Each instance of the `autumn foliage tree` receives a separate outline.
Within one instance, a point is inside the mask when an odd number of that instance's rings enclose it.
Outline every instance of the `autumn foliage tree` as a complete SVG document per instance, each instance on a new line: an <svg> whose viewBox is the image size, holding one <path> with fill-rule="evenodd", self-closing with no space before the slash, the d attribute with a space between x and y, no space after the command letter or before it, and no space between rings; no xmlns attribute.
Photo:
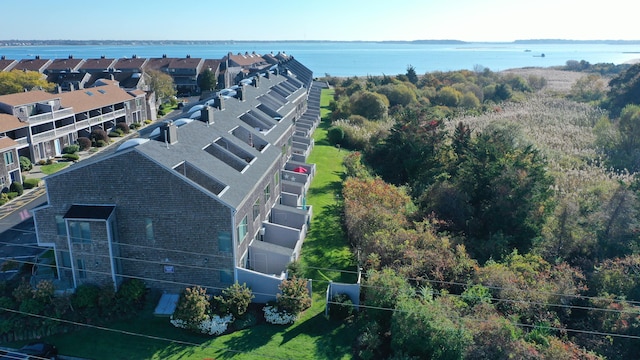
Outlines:
<svg viewBox="0 0 640 360"><path fill-rule="evenodd" d="M16 93L33 90L34 89L41 89L45 91L53 91L55 84L48 82L44 76L36 71L25 71L13 70L8 72L4 71L0 72L0 95Z"/></svg>

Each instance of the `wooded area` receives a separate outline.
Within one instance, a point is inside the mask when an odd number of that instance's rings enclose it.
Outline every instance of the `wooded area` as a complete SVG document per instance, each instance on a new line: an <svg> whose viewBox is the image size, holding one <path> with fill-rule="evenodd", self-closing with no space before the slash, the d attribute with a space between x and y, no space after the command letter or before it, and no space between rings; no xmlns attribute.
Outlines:
<svg viewBox="0 0 640 360"><path fill-rule="evenodd" d="M640 185L635 172L640 168L640 66L568 62L566 68L535 72L513 71L498 73L483 69L417 75L411 65L403 75L344 79L326 78L336 87L329 141L353 151L344 162L348 173L343 185L344 219L349 239L365 270L363 324L356 350L360 358L503 359L626 359L635 357L640 347L640 310L638 200ZM569 75L578 80L563 88L550 76Z"/></svg>

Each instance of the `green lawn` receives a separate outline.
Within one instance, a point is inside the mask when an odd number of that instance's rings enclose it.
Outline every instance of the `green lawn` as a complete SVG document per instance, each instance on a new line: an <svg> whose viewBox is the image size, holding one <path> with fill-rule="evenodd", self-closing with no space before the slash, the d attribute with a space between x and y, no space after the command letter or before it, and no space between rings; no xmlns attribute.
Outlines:
<svg viewBox="0 0 640 360"><path fill-rule="evenodd" d="M342 171L342 158L346 153L326 143L327 119L314 133L315 147L308 161L317 165L317 171L308 195L307 203L313 206L314 218L303 248L301 260L307 268L307 277L313 279L313 304L296 323L290 326L261 325L219 337L200 336L172 327L167 318L154 317L152 313L155 302L151 302L141 316L132 321L125 321L109 325L110 330L90 329L52 337L48 340L58 345L62 354L97 359L221 359L251 359L262 358L285 359L351 359L351 348L357 334L355 324L329 320L324 316L325 306L325 293L328 280L354 282L357 276L351 272L341 272L336 270L354 271L356 267L341 227L339 199ZM323 117L328 113L327 106L333 95L333 91L323 90L321 103Z"/></svg>
<svg viewBox="0 0 640 360"><path fill-rule="evenodd" d="M48 165L42 165L41 168L42 173L49 175L61 170L65 168L71 164L73 162L68 162L64 161L66 162L61 162L55 163Z"/></svg>

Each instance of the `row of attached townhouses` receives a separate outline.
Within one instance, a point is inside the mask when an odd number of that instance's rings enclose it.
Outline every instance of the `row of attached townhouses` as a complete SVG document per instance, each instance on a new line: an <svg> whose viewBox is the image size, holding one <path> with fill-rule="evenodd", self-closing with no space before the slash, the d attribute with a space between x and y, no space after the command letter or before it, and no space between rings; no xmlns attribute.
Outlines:
<svg viewBox="0 0 640 360"><path fill-rule="evenodd" d="M24 156L35 162L60 156L65 146L75 143L78 137L89 137L92 130L99 128L108 131L121 121L128 125L141 122L148 118L145 92L140 90L127 91L108 81L91 88L56 94L53 94L38 90L0 96L0 150L3 154L0 172L0 190L7 188L12 181L22 181L19 164L19 157Z"/></svg>
<svg viewBox="0 0 640 360"><path fill-rule="evenodd" d="M219 88L229 87L241 79L249 77L255 72L289 60L289 56L283 53L261 55L248 53L229 53L221 59L211 59L193 58L188 55L184 58L172 58L165 55L158 58L140 58L134 54L131 58L116 59L103 57L92 59L77 59L71 56L61 59L46 59L36 56L32 59L8 59L4 56L0 57L0 71L38 71L50 82L57 84L57 94L36 91L0 96L0 189L6 191L12 182L22 180L19 164L19 157L24 156L35 162L59 156L66 145L72 144L80 137L85 137L97 126L109 132L116 122L135 123L148 119L156 121L156 110L155 97L146 82L146 72L156 70L172 76L177 89L184 93L198 93L197 78L207 68L217 75Z"/></svg>
<svg viewBox="0 0 640 360"><path fill-rule="evenodd" d="M286 276L287 265L298 258L312 215L312 207L306 203L306 196L316 166L305 161L313 146L312 134L320 119L319 107L320 89L312 79L311 71L292 58L259 72L233 87L233 95L219 95L185 111L182 117L164 121L149 134L128 140L113 151L87 159L46 178L47 204L33 211L39 246L52 248L55 254L56 272L55 285L60 290L70 290L87 283L110 284L116 287L128 278L143 279L149 287L176 293L189 286L199 285L214 291L222 289L235 282L246 283L253 291L259 303L274 299L278 285Z"/></svg>
<svg viewBox="0 0 640 360"><path fill-rule="evenodd" d="M229 53L221 59L213 59L195 58L188 55L183 58L175 58L164 55L158 58L142 58L134 55L130 58L108 58L104 56L92 59L78 59L69 54L68 58L56 59L45 59L37 55L33 58L25 59L7 59L5 55L0 57L0 71L35 71L43 74L49 82L56 84L59 91L71 91L91 87L102 79L118 81L121 87L130 90L136 89L143 90L149 90L144 74L153 70L165 73L172 77L179 95L198 94L200 90L198 83L198 77L204 70L211 70L216 76L221 89L230 86L253 69L261 69L278 63L289 58L288 54L282 53L261 55L254 53L235 54Z"/></svg>

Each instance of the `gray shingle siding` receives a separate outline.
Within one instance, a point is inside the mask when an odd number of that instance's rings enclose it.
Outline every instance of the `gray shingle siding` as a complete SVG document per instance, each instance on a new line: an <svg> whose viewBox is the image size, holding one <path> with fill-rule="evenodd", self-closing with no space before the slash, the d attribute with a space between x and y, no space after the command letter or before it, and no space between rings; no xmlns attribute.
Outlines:
<svg viewBox="0 0 640 360"><path fill-rule="evenodd" d="M47 187L56 191L50 191L49 206L35 212L39 230L38 234L40 243L54 242L58 251L65 251L68 247L65 238L58 237L55 232L56 228L55 215L64 215L71 204L115 204L117 235L121 260L121 272L130 277L143 278L152 287L154 282L148 279L156 279L155 286L176 291L196 282L208 287L226 287L219 280L219 271L226 269L231 271L233 267L232 252L221 252L218 234L232 232L230 219L231 209L210 196L199 191L182 179L135 151L129 151L85 166L47 178ZM98 257L108 257L105 248L96 246L88 250ZM146 219L152 219L153 239L147 239ZM106 242L106 236L96 234L96 244ZM173 266L174 273L165 273L165 265ZM94 261L86 266L95 266ZM82 186L83 182L92 186Z"/></svg>

